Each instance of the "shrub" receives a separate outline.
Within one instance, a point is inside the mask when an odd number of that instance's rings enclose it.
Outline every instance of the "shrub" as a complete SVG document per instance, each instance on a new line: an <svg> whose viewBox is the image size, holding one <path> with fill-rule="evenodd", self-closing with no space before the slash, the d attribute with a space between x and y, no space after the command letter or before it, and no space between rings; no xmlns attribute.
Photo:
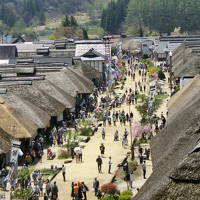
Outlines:
<svg viewBox="0 0 200 200"><path fill-rule="evenodd" d="M138 166L138 162L136 160L132 160L134 161L130 161L128 164L129 166L129 170L132 172L137 170Z"/></svg>
<svg viewBox="0 0 200 200"><path fill-rule="evenodd" d="M131 200L132 197L128 195L120 195L119 198L119 200Z"/></svg>
<svg viewBox="0 0 200 200"><path fill-rule="evenodd" d="M139 146L140 144L144 144L148 143L148 139L144 138L140 138L136 141L135 146Z"/></svg>
<svg viewBox="0 0 200 200"><path fill-rule="evenodd" d="M101 191L107 194L115 194L117 191L117 186L116 185L112 183L107 183L109 184L103 184L101 187Z"/></svg>
<svg viewBox="0 0 200 200"><path fill-rule="evenodd" d="M166 76L165 78L165 75L162 70L159 70L158 73L158 78L161 80L165 80Z"/></svg>
<svg viewBox="0 0 200 200"><path fill-rule="evenodd" d="M20 188L16 190L12 195L12 199L27 199L31 197L32 193L32 189L29 188L27 189Z"/></svg>
<svg viewBox="0 0 200 200"><path fill-rule="evenodd" d="M88 128L84 127L85 128L81 128L80 131L80 135L83 136L90 136L94 133L93 132L92 128Z"/></svg>
<svg viewBox="0 0 200 200"><path fill-rule="evenodd" d="M62 150L62 148L59 152L58 157L58 159L66 159L70 157L70 153L66 150Z"/></svg>
<svg viewBox="0 0 200 200"><path fill-rule="evenodd" d="M31 171L27 168L19 170L18 174L18 178L22 180L25 180L29 178L31 174Z"/></svg>
<svg viewBox="0 0 200 200"><path fill-rule="evenodd" d="M121 195L125 195L132 196L133 194L134 193L130 190L126 190L122 192ZM135 162L136 162L136 161L135 160Z"/></svg>
<svg viewBox="0 0 200 200"><path fill-rule="evenodd" d="M102 198L102 200L115 200L117 199L113 196L109 196Z"/></svg>

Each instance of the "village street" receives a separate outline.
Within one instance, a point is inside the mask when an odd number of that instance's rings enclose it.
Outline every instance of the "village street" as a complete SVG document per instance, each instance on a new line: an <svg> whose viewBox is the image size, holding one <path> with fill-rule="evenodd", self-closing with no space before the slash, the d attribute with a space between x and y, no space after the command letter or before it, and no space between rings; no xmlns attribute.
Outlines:
<svg viewBox="0 0 200 200"><path fill-rule="evenodd" d="M100 182L100 185L106 183L110 182L117 168L117 166L126 156L129 149L124 149L121 144L121 139L124 133L125 128L130 132L130 127L128 122L125 126L117 122L117 126L113 126L113 124L110 126L105 126L105 130L106 134L105 140L103 140L101 135L102 127L99 128L99 129L87 144L83 144L86 146L83 150L83 163L77 163L74 159L72 163L66 164L66 182L63 181L62 173L59 173L53 181L56 181L59 189L59 200L63 200L70 199L71 193L71 183L73 182L84 181L89 188L88 199L93 200L97 199L94 195L92 188L92 184L95 177L97 177ZM47 160L46 150L41 162L37 164L35 169L49 168L53 165L59 167L60 167L64 164L64 160L60 160L56 158L53 160ZM97 168L96 158L100 155L99 145L104 142L105 148L105 158L103 158L103 165L102 169L103 173L99 174ZM114 90L116 93L122 95L125 91L131 89L129 88L135 89L135 83L131 77L127 76L127 79L124 86L123 90L119 89ZM133 183L134 188L133 190L135 195L137 190L136 189L141 187L145 181L142 176L142 169L139 177L137 175ZM140 120L140 115L133 104L130 108L134 115L134 119L138 121ZM123 104L121 107L111 111L111 113L114 111L124 110L127 114L129 111L129 107L127 104ZM108 174L108 159L111 155L112 159L112 174ZM151 174L152 170L152 166L151 161L147 161L147 177ZM166 100L165 103L162 105L157 114L159 115L163 112L166 113ZM119 135L120 141L114 143L114 134L117 128ZM125 184L127 183L123 182L119 184L119 189L123 190L127 189ZM62 147L52 147L52 151L57 152ZM136 81L140 81L141 77L136 71ZM135 148L136 157L139 151ZM128 137L129 144L130 142L130 133Z"/></svg>

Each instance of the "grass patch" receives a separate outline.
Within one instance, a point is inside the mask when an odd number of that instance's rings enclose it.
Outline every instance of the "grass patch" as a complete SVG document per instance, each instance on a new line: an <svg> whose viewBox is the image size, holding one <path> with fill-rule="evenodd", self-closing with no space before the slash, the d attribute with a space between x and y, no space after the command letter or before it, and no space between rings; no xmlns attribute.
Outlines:
<svg viewBox="0 0 200 200"><path fill-rule="evenodd" d="M41 169L40 172L45 175L53 175L57 172L51 169L49 169L43 168L45 169Z"/></svg>

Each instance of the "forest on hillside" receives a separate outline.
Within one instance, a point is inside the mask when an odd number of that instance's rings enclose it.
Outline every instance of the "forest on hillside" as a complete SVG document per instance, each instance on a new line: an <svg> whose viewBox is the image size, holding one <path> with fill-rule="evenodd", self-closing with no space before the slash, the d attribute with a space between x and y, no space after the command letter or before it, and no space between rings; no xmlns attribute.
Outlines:
<svg viewBox="0 0 200 200"><path fill-rule="evenodd" d="M60 15L73 14L84 9L84 3L91 0L0 0L0 34L5 32L6 31L11 31L15 32L23 27L28 27L38 25L42 25L45 23L46 19L46 15L47 15L52 12L59 16Z"/></svg>
<svg viewBox="0 0 200 200"><path fill-rule="evenodd" d="M129 33L137 33L142 35L146 29L151 32L165 33L169 33L174 31L174 29L180 27L181 31L188 32L192 32L200 30L200 0L137 0L113 0L103 12L101 20L101 25L107 33L113 34L120 33L121 29ZM122 6L124 6L122 10Z"/></svg>

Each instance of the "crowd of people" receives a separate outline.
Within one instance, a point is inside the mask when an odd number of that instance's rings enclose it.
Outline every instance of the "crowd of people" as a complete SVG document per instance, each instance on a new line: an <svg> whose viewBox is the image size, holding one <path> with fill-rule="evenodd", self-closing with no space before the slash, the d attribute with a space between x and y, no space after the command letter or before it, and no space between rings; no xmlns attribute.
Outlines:
<svg viewBox="0 0 200 200"><path fill-rule="evenodd" d="M130 66L126 71L126 76L133 79L134 82L133 87L127 88L124 93L119 96L111 98L111 94L104 95L100 98L99 107L103 109L101 137L103 142L100 144L99 149L100 153L96 160L98 173L102 174L102 167L105 162L106 167L105 168L108 174L112 173L113 160L111 156L105 157L106 148L107 148L104 142L108 134L105 126L113 126L115 130L113 137L113 141L116 142L121 141L120 145L124 148L128 148L128 136L130 134L125 126L135 117L132 111L126 112L123 107L123 104L130 105L138 104L138 95L147 92L147 69L146 65L138 63ZM42 136L38 136L29 146L29 150L25 153L24 158L25 166L27 167L41 159L43 155L44 145L47 140L51 146L47 150L47 159L53 160L57 155L50 149L56 146L61 146L66 142L67 134L67 125L64 120L63 123L53 129L46 140ZM52 183L48 179L45 183L42 177L42 174L38 169L32 173L32 178L27 179L23 186L26 188L31 187L37 197L43 196L44 200L57 200L58 198L59 189L56 182ZM89 191L89 187L81 181L71 183L71 196L72 200L87 200L87 192ZM138 157L143 173L143 178L146 179L147 166L145 161L150 159L150 149L139 147L138 152ZM125 172L125 179L128 184L128 187L133 188L134 175L132 171L130 172L128 168L128 163L126 159L121 166ZM74 128L77 129L77 125L80 120L84 120L91 116L86 107L82 106L77 116L73 116L74 121L76 122ZM72 160L75 156L76 163L82 163L83 161L82 148L78 147L71 149L72 155ZM98 99L99 95L104 94L105 88L99 88L90 96L89 101L98 106ZM94 195L100 200L103 196L103 195L100 189L99 179L95 178L93 184ZM0 185L5 189L7 184L6 179L8 170L4 169L0 173ZM161 121L160 127L157 119L155 123L155 132L157 132L165 126L166 120L163 112L160 117ZM66 168L64 164L61 168L61 170L64 183L66 180ZM120 132L118 128L119 125L123 127L125 131ZM138 75L139 79L135 77Z"/></svg>

